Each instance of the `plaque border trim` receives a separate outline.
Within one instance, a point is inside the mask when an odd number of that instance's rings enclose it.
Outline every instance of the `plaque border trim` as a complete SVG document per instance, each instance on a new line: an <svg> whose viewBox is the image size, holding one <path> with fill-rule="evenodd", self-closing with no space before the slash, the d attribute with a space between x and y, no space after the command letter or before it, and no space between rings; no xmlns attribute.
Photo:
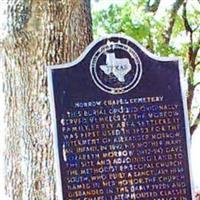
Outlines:
<svg viewBox="0 0 200 200"><path fill-rule="evenodd" d="M181 94L183 106L184 121L185 125L185 129L186 135L185 134L187 149L188 159L189 171L190 181L191 191L192 199L196 200L195 199L195 189L193 179L192 169L191 162L191 139L190 131L189 126L190 128L189 121L189 115L187 105L187 89L186 91L187 85L187 81L185 77L184 76L183 62L181 58L178 59L178 60L179 78Z"/></svg>
<svg viewBox="0 0 200 200"><path fill-rule="evenodd" d="M53 143L54 159L56 163L54 164L54 168L56 171L56 179L55 177L57 191L58 199L59 200L64 200L63 197L62 182L61 178L60 161L59 155L58 140L57 122L56 117L55 103L54 94L53 81L52 77L52 73L51 69L48 68L47 74L48 82L48 89L50 105L51 121L51 128L50 132L53 132Z"/></svg>
<svg viewBox="0 0 200 200"><path fill-rule="evenodd" d="M144 47L138 42L132 38L123 34L109 34L96 40L93 40L85 49L79 57L75 60L71 62L62 64L45 66L47 67L48 90L48 94L50 103L51 122L51 129L53 132L53 142L55 165L56 175L56 179L58 200L64 200L63 198L62 183L60 167L60 162L58 144L58 138L57 125L55 105L54 92L53 84L52 71L55 69L63 69L73 67L75 66L83 60L94 46L99 42L106 39L107 40L114 37L118 37L123 39L128 40L133 43L148 56L153 59L159 61L163 62L172 61L178 62L179 79L182 101L185 127L185 131L186 135L185 136L186 140L188 161L189 169L188 168L190 179L190 183L192 199L195 199L193 176L192 172L191 161L191 139L189 127L189 122L187 106L186 90L187 86L187 82L184 76L183 63L182 59L179 57L161 57L152 53Z"/></svg>

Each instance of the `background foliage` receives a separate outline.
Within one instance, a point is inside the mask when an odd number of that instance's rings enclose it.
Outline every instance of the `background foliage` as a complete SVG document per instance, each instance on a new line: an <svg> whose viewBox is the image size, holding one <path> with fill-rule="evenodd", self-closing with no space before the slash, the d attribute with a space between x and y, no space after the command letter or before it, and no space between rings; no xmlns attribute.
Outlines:
<svg viewBox="0 0 200 200"><path fill-rule="evenodd" d="M138 41L150 51L160 56L178 56L182 58L184 62L184 66L185 76L187 80L187 100L190 117L190 125L191 134L193 134L199 125L200 119L200 109L198 103L195 99L200 83L200 78L199 74L200 68L200 19L200 0L170 0L170 6L166 6L166 1L162 0L126 0L124 4L125 5L111 4L108 9L93 12L93 32L95 37L100 37L104 33L123 33L134 38L134 39Z"/></svg>

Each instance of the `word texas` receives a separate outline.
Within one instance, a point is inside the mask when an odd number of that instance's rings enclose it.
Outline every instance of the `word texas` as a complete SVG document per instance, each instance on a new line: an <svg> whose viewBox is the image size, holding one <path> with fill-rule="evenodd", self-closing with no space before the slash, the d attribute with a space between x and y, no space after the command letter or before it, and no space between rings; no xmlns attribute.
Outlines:
<svg viewBox="0 0 200 200"><path fill-rule="evenodd" d="M113 74L118 80L118 81L123 82L125 81L125 76L131 69L132 68L128 58L117 58L115 57L115 53L106 53L106 65L100 65L100 69L107 75L109 75Z"/></svg>

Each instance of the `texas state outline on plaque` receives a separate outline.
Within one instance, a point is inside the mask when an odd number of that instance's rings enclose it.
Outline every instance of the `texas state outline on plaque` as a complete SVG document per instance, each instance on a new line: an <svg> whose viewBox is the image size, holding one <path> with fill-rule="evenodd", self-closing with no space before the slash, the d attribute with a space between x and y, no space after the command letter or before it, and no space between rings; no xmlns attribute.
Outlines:
<svg viewBox="0 0 200 200"><path fill-rule="evenodd" d="M128 58L116 58L115 53L106 53L106 65L100 65L101 70L107 75L113 74L118 80L118 81L123 82L125 81L125 77L126 75L131 69L132 68Z"/></svg>

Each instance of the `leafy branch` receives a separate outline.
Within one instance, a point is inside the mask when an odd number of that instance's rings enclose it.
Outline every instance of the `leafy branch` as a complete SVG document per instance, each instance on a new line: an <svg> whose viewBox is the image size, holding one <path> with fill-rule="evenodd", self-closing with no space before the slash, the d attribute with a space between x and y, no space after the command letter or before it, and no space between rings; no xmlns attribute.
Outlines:
<svg viewBox="0 0 200 200"><path fill-rule="evenodd" d="M172 33L175 22L177 14L177 13L182 4L183 4L184 0L176 0L172 7L172 9L171 9L168 23L163 35L165 44L167 44L168 46Z"/></svg>

